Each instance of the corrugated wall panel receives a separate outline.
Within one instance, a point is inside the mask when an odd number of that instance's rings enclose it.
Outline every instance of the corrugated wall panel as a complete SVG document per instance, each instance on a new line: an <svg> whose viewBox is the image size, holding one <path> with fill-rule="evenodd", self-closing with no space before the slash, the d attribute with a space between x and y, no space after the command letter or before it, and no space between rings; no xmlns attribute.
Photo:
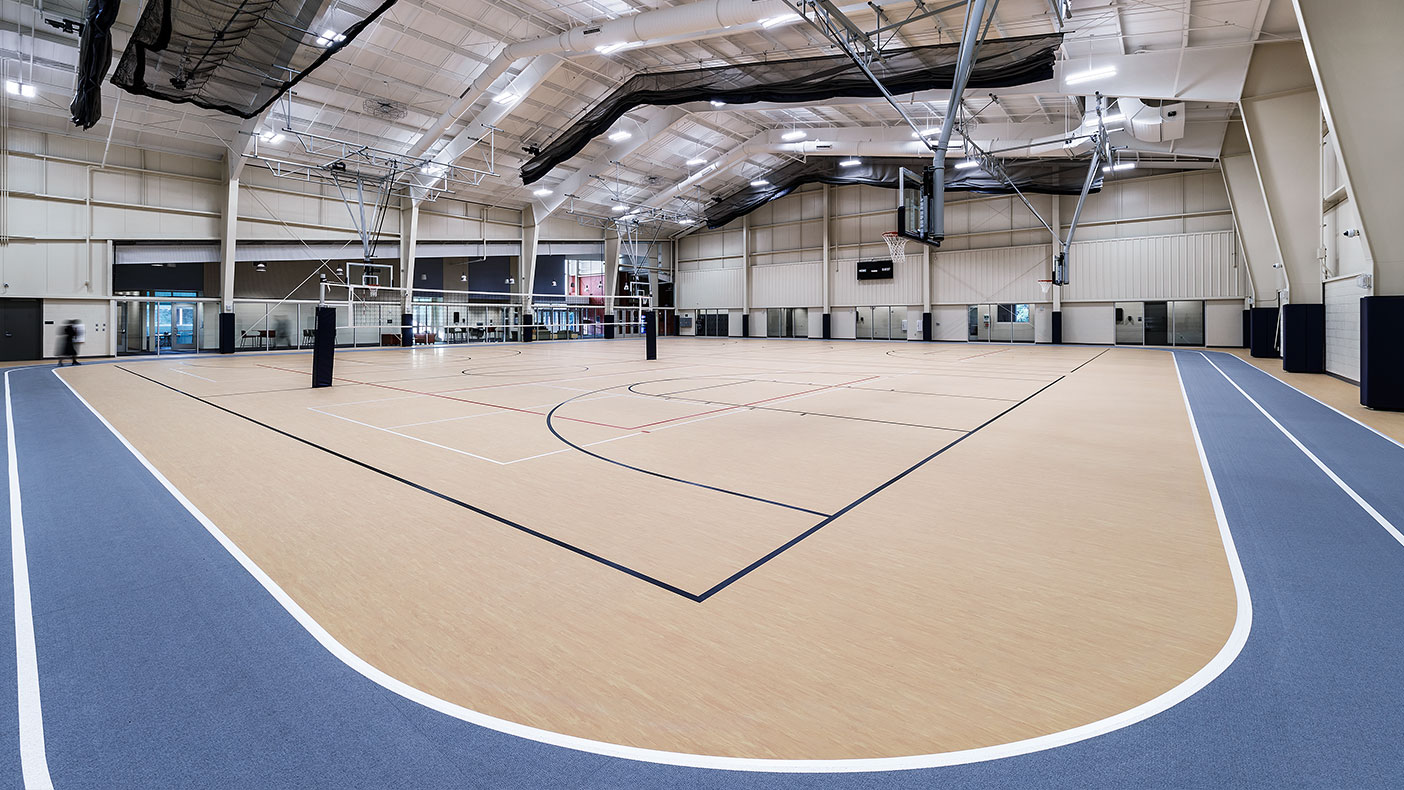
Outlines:
<svg viewBox="0 0 1404 790"><path fill-rule="evenodd" d="M753 267L751 274L751 295L753 307L809 307L822 305L822 263L801 263L797 264Z"/></svg>
<svg viewBox="0 0 1404 790"><path fill-rule="evenodd" d="M942 252L935 252L931 286L933 304L971 304L985 302L1020 302L1029 303L1051 301L1051 296L1044 296L1037 280L1047 277L1051 263L1052 249L1050 245L1032 245L1018 247Z"/></svg>
<svg viewBox="0 0 1404 790"><path fill-rule="evenodd" d="M1325 321L1325 368L1329 372L1356 382L1360 381L1360 297L1371 295L1370 291L1360 287L1354 278L1326 282L1324 287Z"/></svg>
<svg viewBox="0 0 1404 790"><path fill-rule="evenodd" d="M919 251L902 264L894 267L894 277L889 280L858 281L856 275L857 260L850 259L834 261L832 306L845 306L920 305L923 301L921 292L922 284L922 260Z"/></svg>
<svg viewBox="0 0 1404 790"><path fill-rule="evenodd" d="M739 307L743 299L743 271L739 269L709 269L711 270L679 271L676 292L677 307L682 309L705 308L722 308Z"/></svg>
<svg viewBox="0 0 1404 790"><path fill-rule="evenodd" d="M1233 250L1234 244L1232 231L1211 232L1076 242L1071 247L1069 265L1069 285L1063 289L1063 301L1080 301L1238 298L1243 296L1242 279Z"/></svg>

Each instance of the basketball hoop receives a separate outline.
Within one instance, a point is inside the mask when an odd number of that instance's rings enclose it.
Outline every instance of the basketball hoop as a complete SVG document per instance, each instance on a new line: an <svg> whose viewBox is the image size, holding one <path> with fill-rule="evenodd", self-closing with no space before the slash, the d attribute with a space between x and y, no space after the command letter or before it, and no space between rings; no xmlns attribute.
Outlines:
<svg viewBox="0 0 1404 790"><path fill-rule="evenodd" d="M378 288L375 286L370 286L368 290L369 297L372 299L376 299L378 292Z"/></svg>
<svg viewBox="0 0 1404 790"><path fill-rule="evenodd" d="M1041 287L1041 291L1044 296L1047 296L1051 290L1054 281L1050 279L1039 279L1037 281Z"/></svg>
<svg viewBox="0 0 1404 790"><path fill-rule="evenodd" d="M900 264L905 262L905 248L907 239L899 233L894 231L882 233L883 239L886 243L889 249L890 257L894 264Z"/></svg>

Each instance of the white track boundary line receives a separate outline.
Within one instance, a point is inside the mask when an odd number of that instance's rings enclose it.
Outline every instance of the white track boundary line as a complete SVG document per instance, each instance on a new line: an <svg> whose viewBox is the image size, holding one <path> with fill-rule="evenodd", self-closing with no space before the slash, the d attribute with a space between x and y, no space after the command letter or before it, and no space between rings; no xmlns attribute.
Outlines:
<svg viewBox="0 0 1404 790"><path fill-rule="evenodd" d="M37 654L28 571L10 383L10 371L5 371L5 412L7 440L9 495L18 695L18 721L22 777L26 790L52 790L53 786L48 767L44 737Z"/></svg>
<svg viewBox="0 0 1404 790"><path fill-rule="evenodd" d="M556 733L504 720L454 704L411 686L374 667L344 646L320 625L146 459L129 441L54 371L56 377L208 532L217 540L324 649L369 680L402 697L453 718L510 735L563 748L643 762L710 769L784 773L840 773L906 770L967 764L1032 753L1078 742L1123 728L1161 713L1193 695L1221 674L1238 655L1247 639L1251 623L1251 603L1243 573L1182 381L1181 388L1232 575L1237 599L1237 619L1227 642L1207 665L1166 693L1120 714L1061 732L1001 745L950 752L900 757L817 760L791 760L700 755L632 747Z"/></svg>
<svg viewBox="0 0 1404 790"><path fill-rule="evenodd" d="M1404 449L1404 443L1382 432L1378 429L1365 423L1359 419L1293 385L1250 363L1235 355L1227 354L1227 356L1238 361L1248 368L1283 386L1287 387L1331 410L1391 443Z"/></svg>
<svg viewBox="0 0 1404 790"><path fill-rule="evenodd" d="M1394 538L1399 544L1404 545L1404 535L1387 519L1381 514L1313 453L1258 402L1203 352L1197 352L1226 380L1261 413L1334 483Z"/></svg>

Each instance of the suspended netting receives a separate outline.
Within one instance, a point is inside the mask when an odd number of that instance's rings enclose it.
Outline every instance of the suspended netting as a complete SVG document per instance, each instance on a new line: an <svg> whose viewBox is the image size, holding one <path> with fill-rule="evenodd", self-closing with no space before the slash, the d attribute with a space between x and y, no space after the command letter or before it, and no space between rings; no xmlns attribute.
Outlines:
<svg viewBox="0 0 1404 790"><path fill-rule="evenodd" d="M395 4L395 0L386 0L366 13L349 4L324 5L323 0L246 0L237 4L215 0L148 0L110 81L129 92L178 103L188 103L244 118L253 118L316 67L345 47L370 23Z"/></svg>
<svg viewBox="0 0 1404 790"><path fill-rule="evenodd" d="M739 104L758 102L811 103L837 97L878 97L882 94L872 80L844 54L637 74L583 114L576 122L555 137L521 168L524 185L534 183L606 131L630 110L640 106L667 106L699 101ZM1062 33L986 41L980 47L968 85L972 89L990 89L1024 84L1052 78L1056 50L1062 44ZM881 60L870 65L875 76L892 95L950 87L953 80L959 44L940 44L886 52Z"/></svg>

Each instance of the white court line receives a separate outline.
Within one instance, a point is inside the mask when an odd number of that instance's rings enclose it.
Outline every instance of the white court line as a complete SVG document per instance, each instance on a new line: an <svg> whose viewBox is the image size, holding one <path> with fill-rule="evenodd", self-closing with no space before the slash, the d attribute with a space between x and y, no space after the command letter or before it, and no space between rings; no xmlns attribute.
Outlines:
<svg viewBox="0 0 1404 790"><path fill-rule="evenodd" d="M1348 419L1385 440L1404 449L1404 443L1363 422L1355 417L1299 388L1244 360L1229 353L1230 357L1236 359L1246 367L1257 372L1279 384L1288 387Z"/></svg>
<svg viewBox="0 0 1404 790"><path fill-rule="evenodd" d="M177 368L172 368L168 371L175 373L186 375L207 381L213 383L219 383L212 379L202 376Z"/></svg>
<svg viewBox="0 0 1404 790"><path fill-rule="evenodd" d="M723 757L654 750L609 743L548 731L487 715L444 700L398 680L356 655L333 637L172 484L98 412L60 377L65 385L183 507L234 557L305 630L335 657L372 682L408 700L462 721L533 741L589 753L651 763L722 770L787 773L837 773L903 770L967 764L1038 752L1099 736L1144 720L1170 708L1202 689L1232 663L1246 642L1251 623L1251 600L1220 498L1181 379L1181 389L1232 576L1237 600L1237 619L1228 640L1211 661L1186 680L1160 696L1114 716L1057 733L1001 745L949 752L901 757L810 760Z"/></svg>
<svg viewBox="0 0 1404 790"><path fill-rule="evenodd" d="M47 763L44 735L36 647L24 530L9 371L5 371L5 412L7 439L10 517L18 698L18 721L22 777L26 790L52 790L53 786Z"/></svg>
<svg viewBox="0 0 1404 790"><path fill-rule="evenodd" d="M1208 355L1202 352L1197 352L1212 366L1309 459L1399 543L1404 546L1404 535L1400 531L1302 443L1261 405L1210 359Z"/></svg>

